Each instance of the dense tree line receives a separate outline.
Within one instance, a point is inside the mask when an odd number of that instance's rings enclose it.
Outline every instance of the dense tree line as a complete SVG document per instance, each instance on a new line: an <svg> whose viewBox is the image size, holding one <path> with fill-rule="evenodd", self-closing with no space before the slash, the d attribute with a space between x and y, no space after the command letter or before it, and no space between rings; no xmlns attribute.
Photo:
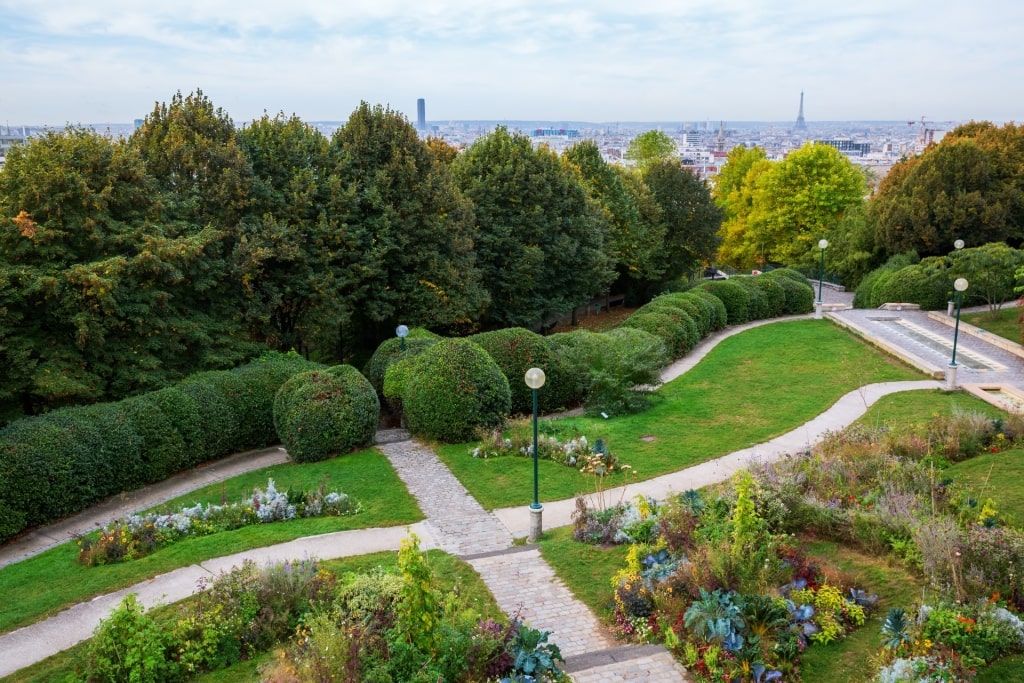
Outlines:
<svg viewBox="0 0 1024 683"><path fill-rule="evenodd" d="M714 199L724 212L719 259L738 268L760 267L774 262L815 267L819 254L817 240L827 238L826 270L837 274L848 287L856 287L867 274L897 254L912 253L914 259L949 255L957 238L971 248L1002 241L1015 248L1024 240L1024 126L1010 123L1000 127L988 122L973 122L958 127L922 153L902 160L882 179L874 193L868 196L863 174L832 147L810 143L775 163L760 149L733 148L715 184Z"/></svg>
<svg viewBox="0 0 1024 683"><path fill-rule="evenodd" d="M165 386L196 370L232 367L264 349L295 349L319 360L338 363L374 346L401 322L453 334L516 325L537 327L609 291L642 299L714 254L721 214L705 185L673 159L649 159L635 172L607 165L592 142L581 143L563 155L534 147L528 137L500 128L461 151L438 139L421 140L406 118L388 108L363 103L330 138L293 116L265 116L241 128L199 91L158 104L129 139L114 139L77 126L50 132L10 151L0 183L0 420L64 405L114 399Z"/></svg>

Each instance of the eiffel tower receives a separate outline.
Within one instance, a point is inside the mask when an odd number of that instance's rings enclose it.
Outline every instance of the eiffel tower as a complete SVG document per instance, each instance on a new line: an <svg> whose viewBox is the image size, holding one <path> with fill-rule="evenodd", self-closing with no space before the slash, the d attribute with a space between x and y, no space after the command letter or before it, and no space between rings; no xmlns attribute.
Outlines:
<svg viewBox="0 0 1024 683"><path fill-rule="evenodd" d="M803 110L803 104L804 94L801 90L800 99L800 104L799 111L794 128L795 131L806 131L807 127L805 122Z"/></svg>

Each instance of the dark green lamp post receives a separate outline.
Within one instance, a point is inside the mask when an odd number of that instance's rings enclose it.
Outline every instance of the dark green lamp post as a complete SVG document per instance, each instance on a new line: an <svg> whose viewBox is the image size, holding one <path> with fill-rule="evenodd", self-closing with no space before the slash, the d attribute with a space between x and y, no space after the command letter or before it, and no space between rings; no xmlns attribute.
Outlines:
<svg viewBox="0 0 1024 683"><path fill-rule="evenodd" d="M539 474L538 411L538 390L545 384L546 376L542 369L534 367L527 370L525 374L525 383L532 390L533 408L533 501L530 507L530 530L528 539L532 542L538 539L542 531L542 507L539 501Z"/></svg>

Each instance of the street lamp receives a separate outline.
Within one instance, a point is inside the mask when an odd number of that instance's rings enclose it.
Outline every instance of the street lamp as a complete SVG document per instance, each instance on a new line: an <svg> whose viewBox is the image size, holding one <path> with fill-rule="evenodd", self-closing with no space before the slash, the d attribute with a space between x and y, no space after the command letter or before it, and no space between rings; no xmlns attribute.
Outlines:
<svg viewBox="0 0 1024 683"><path fill-rule="evenodd" d="M533 408L533 501L530 507L530 530L528 539L531 543L540 537L542 529L542 507L539 501L539 477L538 462L539 458L538 441L538 390L545 384L546 376L542 369L534 367L527 370L525 374L525 383L532 390Z"/></svg>
<svg viewBox="0 0 1024 683"><path fill-rule="evenodd" d="M824 256L825 250L828 246L828 242L826 239L822 239L817 243L821 251L821 256L819 272L819 282L818 297L816 303L816 313L815 317L819 320L822 316L822 310L823 306L822 295L823 276L824 266Z"/></svg>
<svg viewBox="0 0 1024 683"><path fill-rule="evenodd" d="M395 331L397 336L400 338L400 350L404 352L405 350L405 339L409 333L409 329L405 324L401 324L397 326Z"/></svg>
<svg viewBox="0 0 1024 683"><path fill-rule="evenodd" d="M962 298L962 293L967 290L969 283L965 278L957 278L954 283L954 288L956 292L956 320L954 330L952 357L947 374L947 382L949 390L957 388L957 370L956 355L959 323Z"/></svg>
<svg viewBox="0 0 1024 683"><path fill-rule="evenodd" d="M954 312L954 301L952 298L948 301L947 310L947 316L953 316ZM954 243L954 248L958 251L966 245L962 239L957 239Z"/></svg>

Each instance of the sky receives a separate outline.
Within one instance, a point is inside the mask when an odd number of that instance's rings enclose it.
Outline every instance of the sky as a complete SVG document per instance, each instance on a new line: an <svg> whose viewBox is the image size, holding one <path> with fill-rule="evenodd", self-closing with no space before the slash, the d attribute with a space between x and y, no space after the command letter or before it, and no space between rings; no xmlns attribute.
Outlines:
<svg viewBox="0 0 1024 683"><path fill-rule="evenodd" d="M389 106L415 121L417 98L425 98L427 121L506 120L619 122L794 121L803 91L805 120L1024 121L1023 3L1018 0L627 0L0 0L0 125L49 125L132 122L180 91L186 95L199 89L238 123L280 112L310 121L344 121L362 101Z"/></svg>

